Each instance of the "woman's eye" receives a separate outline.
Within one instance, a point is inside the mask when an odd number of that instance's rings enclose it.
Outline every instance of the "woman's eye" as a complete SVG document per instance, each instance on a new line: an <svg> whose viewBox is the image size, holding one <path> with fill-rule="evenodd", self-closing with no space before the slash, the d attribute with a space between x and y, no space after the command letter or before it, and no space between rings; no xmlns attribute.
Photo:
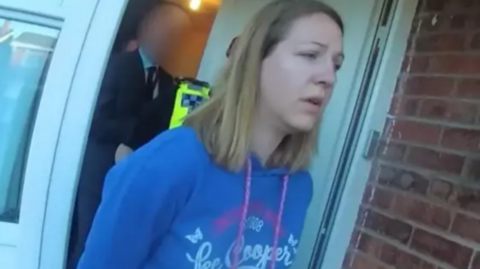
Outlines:
<svg viewBox="0 0 480 269"><path fill-rule="evenodd" d="M318 56L318 54L316 53L303 53L299 54L303 57L304 57L310 60L315 60Z"/></svg>

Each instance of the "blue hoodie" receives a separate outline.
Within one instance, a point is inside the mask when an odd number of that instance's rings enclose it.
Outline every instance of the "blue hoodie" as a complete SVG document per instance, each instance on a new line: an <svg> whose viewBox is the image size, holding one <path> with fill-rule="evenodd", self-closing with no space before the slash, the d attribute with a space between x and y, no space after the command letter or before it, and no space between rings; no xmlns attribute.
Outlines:
<svg viewBox="0 0 480 269"><path fill-rule="evenodd" d="M226 269L235 268L264 269L288 269L295 258L307 208L312 198L312 181L308 172L303 171L290 174L286 180L287 169L265 169L256 158L250 158L251 178L246 185L248 171L234 172L228 171L215 164L210 158L194 130L188 127L181 127L162 134L114 167L107 175L101 204L96 216L78 269ZM276 256L272 255L272 249L276 249Z"/></svg>

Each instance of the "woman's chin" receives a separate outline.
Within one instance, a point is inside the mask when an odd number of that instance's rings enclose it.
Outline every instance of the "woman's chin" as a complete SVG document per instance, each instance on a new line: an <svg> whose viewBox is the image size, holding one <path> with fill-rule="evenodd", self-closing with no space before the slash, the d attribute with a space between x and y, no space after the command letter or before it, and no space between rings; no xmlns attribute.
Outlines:
<svg viewBox="0 0 480 269"><path fill-rule="evenodd" d="M315 128L317 120L313 117L310 117L305 116L301 117L298 117L293 120L289 121L289 126L293 133L305 132L309 132Z"/></svg>

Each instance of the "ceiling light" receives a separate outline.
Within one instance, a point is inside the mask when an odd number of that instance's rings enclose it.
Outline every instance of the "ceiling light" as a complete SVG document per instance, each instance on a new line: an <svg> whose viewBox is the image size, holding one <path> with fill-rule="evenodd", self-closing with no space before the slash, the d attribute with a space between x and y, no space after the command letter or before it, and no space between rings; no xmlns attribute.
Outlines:
<svg viewBox="0 0 480 269"><path fill-rule="evenodd" d="M190 9L194 10L198 10L199 9L201 4L201 0L190 0L190 4L189 5Z"/></svg>

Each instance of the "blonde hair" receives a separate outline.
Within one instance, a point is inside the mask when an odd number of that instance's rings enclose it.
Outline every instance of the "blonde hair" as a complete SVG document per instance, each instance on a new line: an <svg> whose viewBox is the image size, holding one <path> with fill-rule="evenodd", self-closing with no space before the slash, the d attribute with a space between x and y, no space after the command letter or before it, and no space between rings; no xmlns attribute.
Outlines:
<svg viewBox="0 0 480 269"><path fill-rule="evenodd" d="M212 96L206 103L192 112L186 119L184 124L193 128L216 163L230 170L239 170L244 166L250 152L250 135L258 98L261 68L263 59L267 57L281 40L285 38L292 24L299 18L320 13L328 15L336 22L343 32L343 24L341 18L332 8L318 1L277 0L267 5L254 16L241 34L231 57L214 85ZM267 161L266 165L270 167L284 167L293 171L308 168L312 157L317 152L317 145L318 125L312 131L293 134L286 136Z"/></svg>

